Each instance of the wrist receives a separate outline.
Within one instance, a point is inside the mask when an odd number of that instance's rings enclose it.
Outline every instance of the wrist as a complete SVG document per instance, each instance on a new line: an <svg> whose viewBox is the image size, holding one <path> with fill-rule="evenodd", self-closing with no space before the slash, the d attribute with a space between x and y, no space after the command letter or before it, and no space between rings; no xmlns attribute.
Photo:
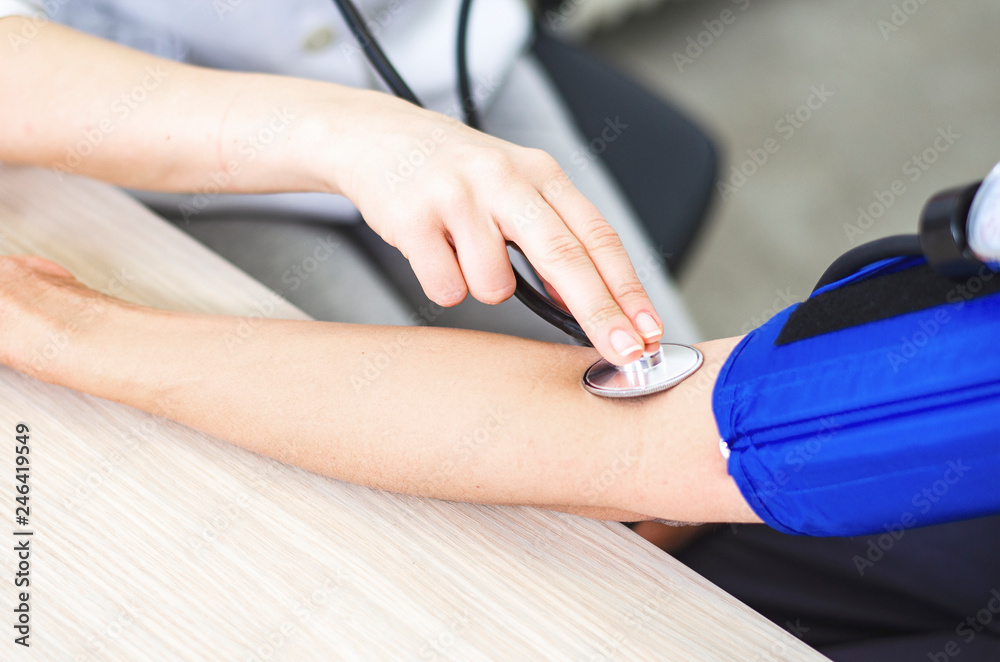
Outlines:
<svg viewBox="0 0 1000 662"><path fill-rule="evenodd" d="M293 138L295 149L293 159L306 190L342 195L352 197L352 179L356 164L373 148L370 124L384 109L385 101L398 101L382 93L370 90L361 90L328 83L317 83L304 90L305 95L292 111L297 115Z"/></svg>
<svg viewBox="0 0 1000 662"><path fill-rule="evenodd" d="M81 390L88 390L85 382L94 374L97 359L115 355L112 331L120 326L125 315L135 315L124 302L95 293L88 293L81 296L74 293L63 297L47 311L41 310L25 325L27 342L21 344L12 363L13 367L39 380Z"/></svg>
<svg viewBox="0 0 1000 662"><path fill-rule="evenodd" d="M303 149L298 158L309 168L307 177L321 186L322 191L346 196L357 204L361 197L369 198L385 184L390 173L394 174L405 154L409 155L446 128L441 116L384 92L323 83L312 90L308 102L299 106L302 110L297 140ZM426 157L426 152L409 160Z"/></svg>

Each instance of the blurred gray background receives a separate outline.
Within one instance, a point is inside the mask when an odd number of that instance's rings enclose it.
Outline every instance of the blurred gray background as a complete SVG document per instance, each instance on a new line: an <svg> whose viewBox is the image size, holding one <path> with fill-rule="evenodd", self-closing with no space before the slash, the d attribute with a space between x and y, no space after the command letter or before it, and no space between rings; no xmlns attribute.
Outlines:
<svg viewBox="0 0 1000 662"><path fill-rule="evenodd" d="M884 235L914 231L924 201L939 190L981 179L1000 158L1000 47L997 43L1000 3L990 0L841 0L691 0L664 4L652 3L614 25L591 29L583 41L650 88L683 109L714 137L722 151L721 178L772 137L779 147L735 193L717 198L706 228L680 279L683 294L707 338L729 336L749 331L793 300L804 299L828 263L851 246ZM728 8L735 17L693 61L678 66L675 57ZM833 93L791 136L776 123L807 101L814 86ZM871 206L898 179L905 189L860 236L844 226L860 229L858 208ZM939 130L952 133L952 143L943 151L933 150ZM930 148L933 164L913 162Z"/></svg>

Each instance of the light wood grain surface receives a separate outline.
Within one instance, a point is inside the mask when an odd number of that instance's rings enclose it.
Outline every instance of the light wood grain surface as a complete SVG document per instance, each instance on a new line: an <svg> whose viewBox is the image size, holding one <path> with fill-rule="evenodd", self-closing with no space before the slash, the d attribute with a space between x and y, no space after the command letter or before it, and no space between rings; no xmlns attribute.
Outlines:
<svg viewBox="0 0 1000 662"><path fill-rule="evenodd" d="M343 483L256 455L173 422L80 393L48 385L0 367L0 426L5 546L0 558L4 642L0 643L2 660L408 660L817 660L826 659L620 525L528 508L479 506L397 495ZM131 301L164 308L242 315L249 325L260 315L306 319L302 313L111 186L40 170L0 166L0 253L41 255L59 262L92 287ZM31 649L14 645L14 427L21 420L31 425ZM70 338L52 338L52 352L57 352Z"/></svg>

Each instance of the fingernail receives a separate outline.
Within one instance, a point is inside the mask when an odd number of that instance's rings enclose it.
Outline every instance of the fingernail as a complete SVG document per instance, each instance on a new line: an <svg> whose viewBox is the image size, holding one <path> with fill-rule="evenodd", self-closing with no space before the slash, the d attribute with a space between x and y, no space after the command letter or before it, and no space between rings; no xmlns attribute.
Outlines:
<svg viewBox="0 0 1000 662"><path fill-rule="evenodd" d="M637 351L641 351L643 347L628 333L620 329L612 332L611 337L611 343L616 352L620 355L624 357Z"/></svg>
<svg viewBox="0 0 1000 662"><path fill-rule="evenodd" d="M650 314L645 312L640 312L636 318L636 327L642 337L646 339L660 335L663 331Z"/></svg>

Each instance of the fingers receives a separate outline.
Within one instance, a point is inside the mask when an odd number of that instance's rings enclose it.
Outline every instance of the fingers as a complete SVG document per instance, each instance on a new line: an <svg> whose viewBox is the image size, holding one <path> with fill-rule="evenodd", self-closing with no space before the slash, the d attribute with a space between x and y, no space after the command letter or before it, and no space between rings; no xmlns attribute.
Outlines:
<svg viewBox="0 0 1000 662"><path fill-rule="evenodd" d="M397 246L408 260L426 295L433 302L446 307L454 306L464 300L468 290L453 249L442 227L436 226L404 240Z"/></svg>
<svg viewBox="0 0 1000 662"><path fill-rule="evenodd" d="M560 217L566 220L566 225L583 246L611 295L645 343L654 343L663 336L663 326L648 296L637 275L626 251L614 229L600 216L583 216L557 209ZM578 213L587 213L586 208Z"/></svg>
<svg viewBox="0 0 1000 662"><path fill-rule="evenodd" d="M543 197L583 246L615 301L647 345L655 345L663 335L663 325L638 277L630 259L616 232L593 204L578 190L573 186L568 177L550 157L548 161L536 174L536 184Z"/></svg>
<svg viewBox="0 0 1000 662"><path fill-rule="evenodd" d="M595 206L573 185L564 171L548 154L536 152L530 155L533 163L532 181L543 197L583 246L612 296L639 334L645 346L644 351L649 354L657 349L663 333L663 324L639 279L624 247L617 234Z"/></svg>
<svg viewBox="0 0 1000 662"><path fill-rule="evenodd" d="M451 230L461 269L468 289L474 298L486 304L498 304L510 298L514 292L516 283L503 236L493 220L489 219L485 222L469 223L470 218L466 218L464 222L452 223Z"/></svg>
<svg viewBox="0 0 1000 662"><path fill-rule="evenodd" d="M619 366L641 357L645 344L609 287L592 258L591 250L615 276L611 281L633 311L643 305L636 290L628 287L627 271L632 269L627 255L610 226L605 230L593 229L592 234L584 237L589 247L581 241L536 189L524 182L508 199L527 203L529 211L510 207L502 217L513 221L503 224L504 234L516 242L540 276L556 290L602 356ZM615 268L622 271L623 265L627 268L625 276L616 273ZM639 283L633 271L634 282Z"/></svg>
<svg viewBox="0 0 1000 662"><path fill-rule="evenodd" d="M498 304L513 296L516 283L503 238L493 221L487 223L456 223L453 230L436 229L419 238L409 240L401 250L409 260L412 268L428 298L440 305L450 307L462 302L468 292L485 304Z"/></svg>

